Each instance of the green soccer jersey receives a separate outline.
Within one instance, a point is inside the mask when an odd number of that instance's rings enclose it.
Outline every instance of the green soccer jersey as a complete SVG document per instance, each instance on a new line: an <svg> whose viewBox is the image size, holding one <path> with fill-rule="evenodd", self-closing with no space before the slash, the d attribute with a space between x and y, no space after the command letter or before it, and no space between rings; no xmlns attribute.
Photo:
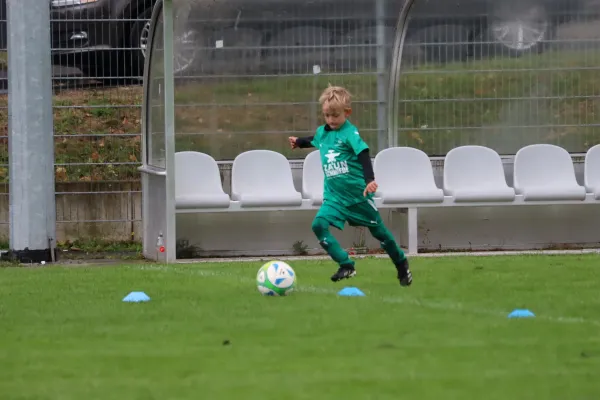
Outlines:
<svg viewBox="0 0 600 400"><path fill-rule="evenodd" d="M347 206L363 202L373 197L371 193L364 197L366 185L362 166L357 157L359 153L369 148L360 136L358 129L347 120L338 130L326 130L324 125L318 128L311 144L320 151L321 161L325 176L324 189L324 200L330 203L336 203Z"/></svg>

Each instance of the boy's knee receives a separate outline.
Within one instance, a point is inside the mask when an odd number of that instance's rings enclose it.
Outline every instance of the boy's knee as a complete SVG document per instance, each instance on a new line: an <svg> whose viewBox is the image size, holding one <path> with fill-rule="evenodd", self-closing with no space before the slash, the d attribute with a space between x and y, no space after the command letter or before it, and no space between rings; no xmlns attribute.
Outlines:
<svg viewBox="0 0 600 400"><path fill-rule="evenodd" d="M377 225L379 226L371 227L370 230L372 236L383 244L385 242L394 241L394 238L386 227L382 225Z"/></svg>
<svg viewBox="0 0 600 400"><path fill-rule="evenodd" d="M329 224L325 219L316 217L313 221L311 226L312 230L317 237L321 240L322 240L323 236L327 233L329 226Z"/></svg>

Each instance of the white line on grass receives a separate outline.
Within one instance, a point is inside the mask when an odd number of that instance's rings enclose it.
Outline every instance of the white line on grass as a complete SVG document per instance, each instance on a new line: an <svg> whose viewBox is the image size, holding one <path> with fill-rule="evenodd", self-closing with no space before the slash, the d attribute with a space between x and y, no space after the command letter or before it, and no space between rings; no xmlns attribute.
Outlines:
<svg viewBox="0 0 600 400"><path fill-rule="evenodd" d="M573 255L600 254L600 249L584 249L580 250L529 250L489 251L430 253L411 254L409 258L422 258L459 257L467 257L472 256L481 257L504 256L541 255ZM177 264L217 263L244 262L265 262L275 259L283 261L299 261L322 260L330 260L329 255L313 255L311 256L287 256L273 257L269 256L259 257L239 257L217 258L206 258L177 260ZM353 257L357 259L370 258L387 258L388 254L374 254L372 255L354 255Z"/></svg>
<svg viewBox="0 0 600 400"><path fill-rule="evenodd" d="M481 309L465 306L461 303L446 299L439 301L431 301L414 298L382 296L370 296L385 303L400 304L405 304L427 308L436 310L449 311L496 317L506 317L507 313L504 311L498 311L487 309ZM150 266L132 266L136 269L182 274L190 276L193 275L207 277L225 277L234 278L241 283L254 284L256 280L243 276L225 271L221 268L217 269L212 269L203 267L195 268L186 267ZM600 326L600 321L575 317L559 317L540 315L535 318L550 322L572 324L590 324L596 326ZM303 284L296 289L297 292L332 295L336 295L339 291L310 285Z"/></svg>

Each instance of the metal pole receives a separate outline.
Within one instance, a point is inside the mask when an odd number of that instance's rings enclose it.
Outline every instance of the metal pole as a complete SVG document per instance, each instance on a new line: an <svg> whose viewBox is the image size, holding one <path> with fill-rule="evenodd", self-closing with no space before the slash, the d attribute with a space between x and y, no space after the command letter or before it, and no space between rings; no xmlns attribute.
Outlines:
<svg viewBox="0 0 600 400"><path fill-rule="evenodd" d="M171 263L176 261L176 228L175 185L175 110L174 63L174 13L172 0L164 0L163 7L163 19L164 23L163 28L164 52L164 83L165 128L164 132L165 136L166 184L166 222L165 237L166 241L165 245L166 249L165 262Z"/></svg>
<svg viewBox="0 0 600 400"><path fill-rule="evenodd" d="M388 104L391 110L388 114L388 142L390 147L398 146L398 125L399 106L398 99L398 87L401 75L402 59L403 50L406 33L409 22L410 12L412 7L416 0L404 0L397 23L395 36L393 44L393 51L391 57L389 76L388 100Z"/></svg>
<svg viewBox="0 0 600 400"><path fill-rule="evenodd" d="M50 243L55 243L56 215L54 184L54 157L52 91L52 80L50 22L50 9L48 1L32 0L7 0L8 40L9 144L9 160L10 182L9 186L10 218L10 246L12 257L22 262L50 262L53 258Z"/></svg>
<svg viewBox="0 0 600 400"><path fill-rule="evenodd" d="M378 150L381 151L388 147L387 123L388 117L387 118L388 107L387 100L388 96L387 75L386 48L385 9L385 0L378 0L375 2L376 10L376 54L377 76L377 93L378 105L377 110L378 132Z"/></svg>

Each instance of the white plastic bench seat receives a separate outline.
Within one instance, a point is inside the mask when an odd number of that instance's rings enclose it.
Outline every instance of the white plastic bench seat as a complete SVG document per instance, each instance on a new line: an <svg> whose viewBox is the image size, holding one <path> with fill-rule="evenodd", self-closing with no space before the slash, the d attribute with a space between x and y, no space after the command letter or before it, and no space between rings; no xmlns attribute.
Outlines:
<svg viewBox="0 0 600 400"><path fill-rule="evenodd" d="M302 191L302 195L304 199L309 199L314 206L323 204L324 190L324 175L319 150L315 150L307 155L304 161L303 168Z"/></svg>
<svg viewBox="0 0 600 400"><path fill-rule="evenodd" d="M600 144L589 150L586 156L585 173L585 188L577 183L571 156L562 148L550 145L535 145L522 148L515 157L515 189L508 187L499 155L493 150L479 146L458 147L447 154L444 169L444 191L436 186L431 161L425 153L417 149L404 147L386 149L376 156L374 164L375 173L379 188L374 201L381 208L408 208L407 226L409 255L418 252L418 221L419 209L434 207L519 206L537 206L547 204L600 204ZM308 154L304 164L302 194L295 189L289 162L282 154L265 150L255 150L240 154L234 161L232 171L232 199L223 190L218 166L213 158L205 154L193 152L176 153L176 193L177 213L207 213L317 210L322 203L324 178L318 150Z"/></svg>
<svg viewBox="0 0 600 400"><path fill-rule="evenodd" d="M451 196L454 202L512 202L515 198L515 191L507 185L501 158L497 152L489 148L481 146L461 146L453 149L447 153L444 164L444 190L447 196Z"/></svg>
<svg viewBox="0 0 600 400"><path fill-rule="evenodd" d="M595 200L600 200L600 144L589 149L586 155L584 166L584 181L586 190L593 195Z"/></svg>
<svg viewBox="0 0 600 400"><path fill-rule="evenodd" d="M242 153L235 158L232 168L232 200L239 201L241 207L266 207L289 206L301 206L303 202L301 193L295 189L290 165L286 157L279 153L267 150L253 150Z"/></svg>
<svg viewBox="0 0 600 400"><path fill-rule="evenodd" d="M229 207L230 203L230 199L223 189L219 169L215 160L210 156L202 153L189 151L175 153L175 169L176 173L175 186L175 190L176 208L184 209L207 208L218 208Z"/></svg>
<svg viewBox="0 0 600 400"><path fill-rule="evenodd" d="M383 150L376 155L374 163L374 170L378 189L376 195L383 205L388 205L404 203L441 203L444 199L444 192L436 186L431 162L427 154L418 149L407 147L395 147Z"/></svg>
<svg viewBox="0 0 600 400"><path fill-rule="evenodd" d="M577 183L575 172L571 156L565 149L554 145L546 144L536 144L521 148L516 154L514 162L514 187L517 194L521 194L525 201L547 201L586 200L586 189Z"/></svg>

